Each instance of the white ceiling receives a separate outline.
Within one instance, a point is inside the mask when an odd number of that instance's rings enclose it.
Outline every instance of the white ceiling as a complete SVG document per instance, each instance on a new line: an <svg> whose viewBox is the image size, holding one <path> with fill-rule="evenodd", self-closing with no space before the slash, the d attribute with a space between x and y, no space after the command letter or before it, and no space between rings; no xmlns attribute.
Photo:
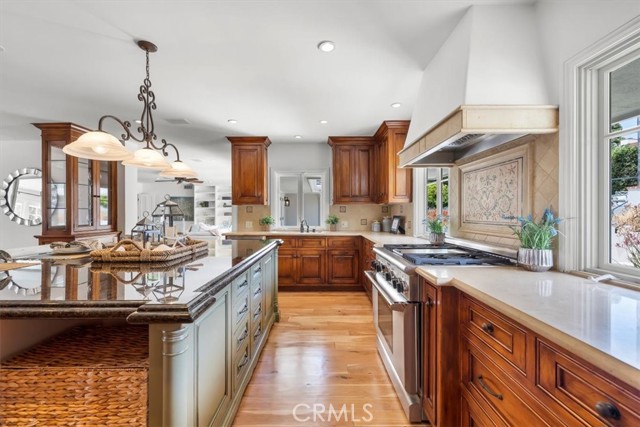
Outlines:
<svg viewBox="0 0 640 427"><path fill-rule="evenodd" d="M158 107L154 115L157 134L178 146L184 159L208 181L229 182L229 146L225 135L267 135L275 143L325 142L329 135L371 135L384 119L410 119L423 69L471 4L529 3L533 0L410 0L364 1L337 0L135 1L48 1L0 0L0 87L0 141L11 142L37 139L39 135L31 122L68 121L96 129L98 118L107 113L132 122L139 117L142 106L137 100L138 89L144 77L144 53L133 42L144 38L158 45L159 51L151 56L151 77ZM327 54L316 50L317 42L327 39L336 42L336 50ZM166 119L187 119L190 125L171 125ZM390 108L392 102L402 102L402 108ZM230 117L239 121L234 126L227 122ZM117 126L106 129L117 135Z"/></svg>

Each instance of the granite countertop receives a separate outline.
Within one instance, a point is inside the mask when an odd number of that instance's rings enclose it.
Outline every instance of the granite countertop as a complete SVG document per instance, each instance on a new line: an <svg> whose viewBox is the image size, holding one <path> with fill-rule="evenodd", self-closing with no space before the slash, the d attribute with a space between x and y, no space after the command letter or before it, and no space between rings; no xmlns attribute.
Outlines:
<svg viewBox="0 0 640 427"><path fill-rule="evenodd" d="M125 319L131 323L180 322L192 322L201 312L214 303L216 293L267 252L281 243L277 239L250 243L250 250L243 242L234 243L234 250L222 254L188 258L169 263L103 263L93 262L88 258L63 261L38 260L36 265L0 273L0 318L100 318ZM243 256L232 257L232 253L243 252Z"/></svg>
<svg viewBox="0 0 640 427"><path fill-rule="evenodd" d="M532 273L515 267L446 267L424 266L416 268L419 274L436 285L452 285L510 317L537 333L561 345L570 351L635 387L640 389L640 291L599 283L570 274L556 272Z"/></svg>
<svg viewBox="0 0 640 427"><path fill-rule="evenodd" d="M263 236L267 238L274 236L309 237L319 237L362 236L373 242L377 245L392 244L421 244L428 243L427 239L399 234L393 234L385 232L357 231L327 231L303 233L293 230L274 230L269 232L259 231L246 231L223 233L227 238L232 239L235 237L259 237Z"/></svg>

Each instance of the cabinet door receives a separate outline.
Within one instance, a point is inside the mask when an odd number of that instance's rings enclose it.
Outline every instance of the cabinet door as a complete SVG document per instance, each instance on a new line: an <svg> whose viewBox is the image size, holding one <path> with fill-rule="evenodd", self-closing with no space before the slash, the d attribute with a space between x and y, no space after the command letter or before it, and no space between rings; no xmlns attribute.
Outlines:
<svg viewBox="0 0 640 427"><path fill-rule="evenodd" d="M67 230L70 211L67 209L68 203L67 197L69 197L67 190L68 181L67 170L67 155L62 151L65 141L49 141L48 144L43 144L44 159L43 164L43 177L46 183L43 193L43 212L47 211L43 218L43 231L63 230Z"/></svg>
<svg viewBox="0 0 640 427"><path fill-rule="evenodd" d="M389 193L387 199L388 202L408 203L412 201L412 194L413 172L411 168L400 168L399 163L400 159L397 153L403 149L407 134L407 129L390 132L389 147L387 150L389 154L388 170L389 178Z"/></svg>
<svg viewBox="0 0 640 427"><path fill-rule="evenodd" d="M266 149L260 144L233 144L232 149L232 203L237 205L246 204L267 204L266 180L265 178L266 166Z"/></svg>
<svg viewBox="0 0 640 427"><path fill-rule="evenodd" d="M74 214L76 217L75 226L75 230L89 230L95 228L94 217L94 174L94 161L87 159L77 158L71 162L76 164L75 171L76 178L75 191L75 204L76 208Z"/></svg>
<svg viewBox="0 0 640 427"><path fill-rule="evenodd" d="M352 170L351 177L352 183L351 200L361 202L374 202L373 191L373 183L374 185L373 171L374 145L363 145L353 147L352 162Z"/></svg>
<svg viewBox="0 0 640 427"><path fill-rule="evenodd" d="M94 209L95 215L95 222L98 229L112 229L114 222L114 214L116 214L113 208L115 197L115 189L117 185L114 179L115 171L115 162L101 161L94 161L96 192L97 197Z"/></svg>
<svg viewBox="0 0 640 427"><path fill-rule="evenodd" d="M298 250L296 256L296 261L298 272L298 284L310 284L317 285L326 283L325 279L326 263L326 251L322 250Z"/></svg>
<svg viewBox="0 0 640 427"><path fill-rule="evenodd" d="M437 314L436 306L437 296L437 290L433 287L427 284L423 284L423 289L424 294L422 308L422 343L423 363L422 370L423 374L422 383L422 403L425 414L433 425L437 425L436 401L437 397Z"/></svg>
<svg viewBox="0 0 640 427"><path fill-rule="evenodd" d="M389 181L389 166L388 143L387 134L385 134L383 138L379 143L377 147L376 160L376 203L382 204L383 203L388 203L389 199L388 185Z"/></svg>
<svg viewBox="0 0 640 427"><path fill-rule="evenodd" d="M284 250L280 249L278 253L278 282L279 286L285 285L295 285L297 282L296 253L294 250Z"/></svg>
<svg viewBox="0 0 640 427"><path fill-rule="evenodd" d="M359 254L357 250L328 250L328 284L357 284L359 275Z"/></svg>
<svg viewBox="0 0 640 427"><path fill-rule="evenodd" d="M333 152L334 158L334 173L333 192L334 202L348 202L351 200L352 190L352 181L351 177L352 169L352 160L353 150L351 146L339 146L334 148Z"/></svg>

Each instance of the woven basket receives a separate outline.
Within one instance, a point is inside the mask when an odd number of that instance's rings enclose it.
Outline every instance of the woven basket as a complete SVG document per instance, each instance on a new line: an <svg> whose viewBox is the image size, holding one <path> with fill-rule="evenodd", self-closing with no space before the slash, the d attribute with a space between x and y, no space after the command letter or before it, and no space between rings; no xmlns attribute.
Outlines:
<svg viewBox="0 0 640 427"><path fill-rule="evenodd" d="M111 262L165 262L208 252L208 246L207 242L195 240L187 238L185 242L185 246L164 251L154 251L141 247L139 243L129 239L122 240L111 248L107 249L94 250L90 254L94 261ZM117 250L122 247L125 250Z"/></svg>
<svg viewBox="0 0 640 427"><path fill-rule="evenodd" d="M148 327L126 325L122 326L85 326L77 327L4 362L0 367L0 426L143 426L147 424L148 338Z"/></svg>

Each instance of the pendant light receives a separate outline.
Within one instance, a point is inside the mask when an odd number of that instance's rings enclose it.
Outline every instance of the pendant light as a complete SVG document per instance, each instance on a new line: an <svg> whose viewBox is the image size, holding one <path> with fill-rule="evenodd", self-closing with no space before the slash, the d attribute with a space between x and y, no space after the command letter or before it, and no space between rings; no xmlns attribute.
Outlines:
<svg viewBox="0 0 640 427"><path fill-rule="evenodd" d="M151 88L149 69L149 53L157 52L157 46L149 41L140 40L135 43L146 53L146 77L140 87L138 98L144 104L136 135L131 130L131 122L122 120L112 115L105 115L100 118L97 131L87 132L75 141L65 146L63 150L66 154L81 158L112 161L123 160L123 164L141 168L162 170L167 173L178 173L179 169L190 176L162 175L164 176L196 178L195 172L180 160L178 149L164 139L159 139L155 132L152 111L156 109L155 95ZM121 136L122 142L112 135L103 131L103 123L105 119L111 119L120 125L124 132ZM132 154L123 146L123 141L132 140L146 145ZM167 148L172 146L176 153L176 160L170 166L165 159L168 155Z"/></svg>

